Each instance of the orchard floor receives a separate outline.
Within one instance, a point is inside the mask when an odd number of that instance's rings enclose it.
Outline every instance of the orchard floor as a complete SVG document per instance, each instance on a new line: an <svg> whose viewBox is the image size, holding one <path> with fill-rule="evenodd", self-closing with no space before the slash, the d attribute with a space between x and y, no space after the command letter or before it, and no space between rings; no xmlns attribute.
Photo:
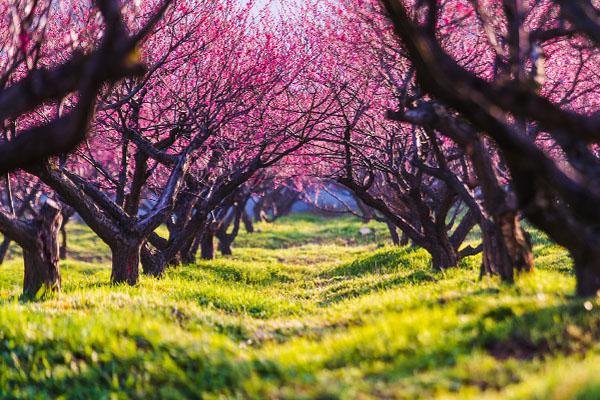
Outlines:
<svg viewBox="0 0 600 400"><path fill-rule="evenodd" d="M350 218L326 219L302 214L270 225L258 224L259 233L240 235L233 256L170 270L162 280L143 278L137 287L109 286L108 251L84 226L70 226L71 259L63 264L63 293L56 299L33 302L19 302L22 267L18 257L0 266L0 398L163 398L303 398L336 399L401 398L600 399L600 299L573 299L574 282L566 252L534 234L538 270L533 275L520 277L515 287L503 286L493 279L478 280L477 256L457 269L438 274L430 270L428 256L421 250L389 247L384 226L371 223L372 235L360 236L361 222Z"/></svg>

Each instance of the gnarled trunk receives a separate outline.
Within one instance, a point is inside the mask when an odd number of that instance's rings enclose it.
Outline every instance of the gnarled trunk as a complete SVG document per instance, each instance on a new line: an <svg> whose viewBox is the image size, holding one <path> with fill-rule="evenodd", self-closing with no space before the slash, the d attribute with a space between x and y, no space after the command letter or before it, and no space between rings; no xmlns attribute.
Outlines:
<svg viewBox="0 0 600 400"><path fill-rule="evenodd" d="M196 262L197 247L194 248L195 239L193 237L188 240L180 251L180 258L179 262L185 264L192 264Z"/></svg>
<svg viewBox="0 0 600 400"><path fill-rule="evenodd" d="M24 270L23 296L27 297L44 297L53 293L61 292L61 279L59 262L60 256L58 234L62 221L61 208L49 199L42 207L38 216L32 223L36 233L31 242L27 246L23 246Z"/></svg>
<svg viewBox="0 0 600 400"><path fill-rule="evenodd" d="M499 275L504 282L514 282L513 265L512 260L508 254L506 245L502 234L502 230L495 224L492 221L486 220L481 223L482 239L482 262L480 276L489 275Z"/></svg>
<svg viewBox="0 0 600 400"><path fill-rule="evenodd" d="M253 218L254 216L254 221L259 222L263 221L264 219L263 204L264 206L264 197L261 198L257 200L256 200L252 208Z"/></svg>
<svg viewBox="0 0 600 400"><path fill-rule="evenodd" d="M239 209L244 205L239 205L234 208L232 213L227 216L222 222L215 234L219 242L218 247L221 254L227 256L232 255L232 249L231 247L239 232L240 224L243 213L243 209ZM227 233L231 223L233 226L231 233Z"/></svg>
<svg viewBox="0 0 600 400"><path fill-rule="evenodd" d="M458 255L457 253L448 239L449 238L441 238L440 240L433 244L426 247L426 248L432 257L432 267L436 270L445 270L445 269L457 267L458 263Z"/></svg>
<svg viewBox="0 0 600 400"><path fill-rule="evenodd" d="M163 259L162 255L157 251L146 244L141 248L140 258L144 275L156 277L161 277L165 270L166 264Z"/></svg>
<svg viewBox="0 0 600 400"><path fill-rule="evenodd" d="M432 256L432 267L437 270L443 270L457 267L458 261L456 253L453 249L449 249L444 247L438 247L431 251L430 252Z"/></svg>
<svg viewBox="0 0 600 400"><path fill-rule="evenodd" d="M520 223L520 219L517 212L512 211L501 214L498 219L498 221L507 250L508 254L511 258L514 268L519 272L531 272L534 268L534 263L531 240L529 235L522 227Z"/></svg>
<svg viewBox="0 0 600 400"><path fill-rule="evenodd" d="M54 260L46 258L41 249L37 249L29 250L23 249L24 271L23 296L29 298L40 297L44 297L52 293L60 292L61 288L61 280L59 263L59 259ZM56 244L58 250L58 241Z"/></svg>
<svg viewBox="0 0 600 400"><path fill-rule="evenodd" d="M111 246L112 258L112 265L111 282L114 284L126 283L133 286L133 285L137 284L139 276L139 266L141 255L141 244L130 243L132 244Z"/></svg>
<svg viewBox="0 0 600 400"><path fill-rule="evenodd" d="M531 242L528 235L521 226L517 212L505 212L497 217L498 221L495 223L488 220L484 221L481 225L483 240L483 257L481 274L498 274L504 282L514 282L514 270L520 273L533 271L534 267L534 262Z"/></svg>
<svg viewBox="0 0 600 400"><path fill-rule="evenodd" d="M371 221L374 217L374 212L372 208L368 206L361 200L357 197L355 197L356 205L359 210L360 210L361 218L362 222L366 224L367 223ZM388 222L388 227L390 227L390 222Z"/></svg>

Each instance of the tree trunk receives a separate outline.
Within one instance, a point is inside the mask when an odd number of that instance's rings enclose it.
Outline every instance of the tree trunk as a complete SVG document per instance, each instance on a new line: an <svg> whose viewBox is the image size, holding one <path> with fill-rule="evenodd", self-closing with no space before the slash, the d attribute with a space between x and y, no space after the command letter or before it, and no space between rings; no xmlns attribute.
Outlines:
<svg viewBox="0 0 600 400"><path fill-rule="evenodd" d="M243 214L243 204L237 204L229 215L222 221L215 234L218 240L218 248L222 255L227 256L232 255L232 245L238 235ZM228 233L228 229L233 223L231 233Z"/></svg>
<svg viewBox="0 0 600 400"><path fill-rule="evenodd" d="M191 237L186 243L180 251L180 262L184 264L194 264L196 261L197 248L198 247L194 248L195 238Z"/></svg>
<svg viewBox="0 0 600 400"><path fill-rule="evenodd" d="M355 197L355 199L357 207L361 212L361 218L362 222L366 224L372 220L374 215L374 212L372 208L368 206L361 200L357 197ZM388 221L388 227L390 227L390 223Z"/></svg>
<svg viewBox="0 0 600 400"><path fill-rule="evenodd" d="M23 296L27 298L34 298L45 297L53 293L60 292L61 288L61 281L59 263L58 257L54 262L42 256L42 249L29 250L23 249L24 271ZM57 251L58 249L58 241L57 244Z"/></svg>
<svg viewBox="0 0 600 400"><path fill-rule="evenodd" d="M62 222L60 230L61 234L60 256L60 260L65 260L67 257L67 239L66 222Z"/></svg>
<svg viewBox="0 0 600 400"><path fill-rule="evenodd" d="M159 252L150 247L147 243L146 245L142 246L140 258L144 275L155 277L161 277L165 270L166 264L163 259L163 258Z"/></svg>
<svg viewBox="0 0 600 400"><path fill-rule="evenodd" d="M507 251L512 260L513 267L519 272L531 272L534 268L534 263L531 240L529 234L522 228L519 217L517 212L511 211L502 214L499 218L498 224L502 232L502 236L506 245Z"/></svg>
<svg viewBox="0 0 600 400"><path fill-rule="evenodd" d="M233 242L228 235L220 235L218 238L219 241L218 246L219 250L223 256L228 256L232 255L232 251L231 247Z"/></svg>
<svg viewBox="0 0 600 400"><path fill-rule="evenodd" d="M254 228L252 219L250 217L246 211L243 211L242 216L242 221L244 225L245 229L247 233L254 233Z"/></svg>
<svg viewBox="0 0 600 400"><path fill-rule="evenodd" d="M409 245L410 241L408 236L403 232L401 233L400 242L400 246L405 246Z"/></svg>
<svg viewBox="0 0 600 400"><path fill-rule="evenodd" d="M583 249L576 254L572 253L577 284L576 291L578 296L585 297L595 296L600 294L600 248L597 246L590 247L586 245L587 249Z"/></svg>
<svg viewBox="0 0 600 400"><path fill-rule="evenodd" d="M442 238L436 243L426 248L432 256L432 265L433 269L438 270L445 270L445 269L457 267L458 263L458 257L457 253L450 242L448 238Z"/></svg>
<svg viewBox="0 0 600 400"><path fill-rule="evenodd" d="M215 258L214 251L214 236L211 232L206 232L202 234L200 246L201 250L201 258L205 260L211 260Z"/></svg>
<svg viewBox="0 0 600 400"><path fill-rule="evenodd" d="M7 237L5 236L2 243L0 245L0 265L3 263L8 252L8 250L10 246L11 240Z"/></svg>
<svg viewBox="0 0 600 400"><path fill-rule="evenodd" d="M197 255L201 245L202 240L201 235L197 235L195 238L191 248L190 251L194 256L194 260L196 258L196 254Z"/></svg>
<svg viewBox="0 0 600 400"><path fill-rule="evenodd" d="M252 210L255 222L259 222L263 221L263 212L264 198L260 198L262 199L257 200L253 206Z"/></svg>
<svg viewBox="0 0 600 400"><path fill-rule="evenodd" d="M396 226L392 223L391 222L387 222L387 226L393 243L396 246L400 246L401 243Z"/></svg>
<svg viewBox="0 0 600 400"><path fill-rule="evenodd" d="M504 282L514 282L513 265L512 260L508 254L506 245L500 227L488 220L484 220L481 224L482 236L482 260L480 278L486 275L499 275Z"/></svg>
<svg viewBox="0 0 600 400"><path fill-rule="evenodd" d="M61 288L61 281L59 261L59 247L58 234L62 221L62 214L59 206L51 200L47 200L42 207L38 216L33 223L36 233L32 241L31 245L23 247L24 266L24 274L23 295L28 298L43 297L60 292Z"/></svg>
<svg viewBox="0 0 600 400"><path fill-rule="evenodd" d="M126 283L132 286L137 284L139 276L139 266L141 255L141 244L132 244L128 245L118 246L111 247L112 257L112 265L111 282L114 284Z"/></svg>

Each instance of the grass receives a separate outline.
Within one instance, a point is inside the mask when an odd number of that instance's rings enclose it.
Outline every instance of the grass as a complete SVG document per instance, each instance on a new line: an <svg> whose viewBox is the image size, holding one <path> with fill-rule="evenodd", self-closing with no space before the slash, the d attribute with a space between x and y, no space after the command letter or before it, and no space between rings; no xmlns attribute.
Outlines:
<svg viewBox="0 0 600 400"><path fill-rule="evenodd" d="M133 398L158 399L197 398L352 399L387 398L593 399L600 398L600 298L573 299L574 282L567 253L534 231L537 272L519 278L515 286L504 286L494 279L478 280L478 257L466 260L460 268L442 273L432 271L425 251L409 248L393 248L387 243L385 226L372 223L370 235L360 235L361 222L351 218L327 219L302 215L256 226L260 232L240 236L232 256L170 270L162 280L143 278L137 287L109 286L109 253L85 227L70 226L70 243L73 259L62 264L64 292L58 298L35 302L19 302L23 267L17 257L0 266L0 398Z"/></svg>

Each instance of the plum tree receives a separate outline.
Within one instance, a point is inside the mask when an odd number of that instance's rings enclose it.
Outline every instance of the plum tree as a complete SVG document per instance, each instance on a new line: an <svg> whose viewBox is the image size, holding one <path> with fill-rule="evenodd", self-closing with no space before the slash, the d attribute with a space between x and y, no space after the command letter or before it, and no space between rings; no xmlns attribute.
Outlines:
<svg viewBox="0 0 600 400"><path fill-rule="evenodd" d="M553 240L569 249L575 263L578 295L591 295L600 289L600 276L598 264L598 172L599 160L594 148L599 138L597 69L598 61L596 50L598 25L589 11L594 9L591 2L583 1L575 5L568 2L528 2L517 0L482 2L451 2L441 5L434 1L411 4L395 0L383 0L382 4L415 71L418 84L424 93L443 104L453 114L471 124L475 133L489 136L499 148L510 173L512 185L519 198L519 207L531 222L546 232ZM465 61L474 57L481 61L476 68L465 65ZM407 111L403 104L400 113ZM459 36L469 40L458 41Z"/></svg>

